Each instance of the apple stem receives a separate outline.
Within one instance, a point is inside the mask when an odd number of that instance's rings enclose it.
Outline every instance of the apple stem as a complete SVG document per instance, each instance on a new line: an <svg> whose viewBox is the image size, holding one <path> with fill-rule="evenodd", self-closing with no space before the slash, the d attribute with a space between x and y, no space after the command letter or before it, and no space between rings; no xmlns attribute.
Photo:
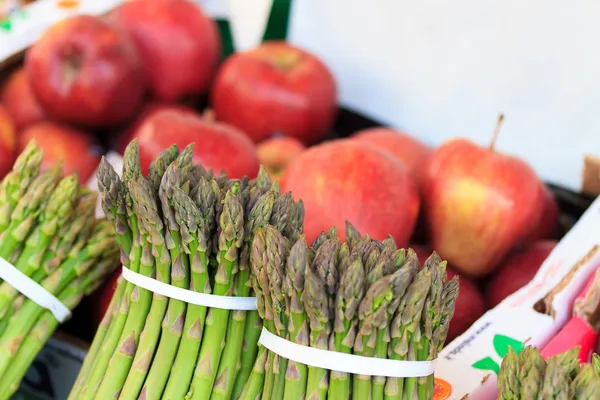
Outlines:
<svg viewBox="0 0 600 400"><path fill-rule="evenodd" d="M215 112L211 108L207 108L203 113L203 118L208 122L212 123L216 121L216 116Z"/></svg>
<svg viewBox="0 0 600 400"><path fill-rule="evenodd" d="M495 151L495 147L496 143L504 118L504 114L500 114L498 118L497 123L494 130L492 139L489 148L492 152Z"/></svg>

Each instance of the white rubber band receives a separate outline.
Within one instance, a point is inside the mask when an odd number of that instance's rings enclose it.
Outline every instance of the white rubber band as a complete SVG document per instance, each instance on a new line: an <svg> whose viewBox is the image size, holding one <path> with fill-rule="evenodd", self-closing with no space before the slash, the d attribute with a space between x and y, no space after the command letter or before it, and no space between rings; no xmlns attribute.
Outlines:
<svg viewBox="0 0 600 400"><path fill-rule="evenodd" d="M48 309L59 322L62 323L71 317L71 312L63 303L39 284L20 271L7 261L0 256L0 278L9 284L19 292L43 308Z"/></svg>
<svg viewBox="0 0 600 400"><path fill-rule="evenodd" d="M141 287L155 293L191 304L223 309L234 310L257 310L257 305L255 297L222 296L195 292L187 289L179 288L140 274L133 271L123 266L122 271L123 278L137 286Z"/></svg>
<svg viewBox="0 0 600 400"><path fill-rule="evenodd" d="M434 373L435 361L403 361L369 357L347 354L314 348L294 343L273 334L263 327L259 341L264 347L285 358L310 366L336 371L360 375L379 376L402 378L421 377L428 376Z"/></svg>

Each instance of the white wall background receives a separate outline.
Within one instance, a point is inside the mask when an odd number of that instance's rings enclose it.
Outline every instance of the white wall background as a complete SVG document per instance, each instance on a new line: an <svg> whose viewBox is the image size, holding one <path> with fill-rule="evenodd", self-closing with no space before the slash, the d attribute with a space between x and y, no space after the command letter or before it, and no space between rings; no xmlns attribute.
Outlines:
<svg viewBox="0 0 600 400"><path fill-rule="evenodd" d="M482 144L488 144L498 114L503 111L507 117L496 149L525 158L544 179L579 190L584 153L600 154L600 3L596 1L520 0L489 1L473 0L432 1L393 0L295 0L290 40L320 55L333 70L339 83L342 103L393 126L405 129L433 146L455 136L468 137Z"/></svg>

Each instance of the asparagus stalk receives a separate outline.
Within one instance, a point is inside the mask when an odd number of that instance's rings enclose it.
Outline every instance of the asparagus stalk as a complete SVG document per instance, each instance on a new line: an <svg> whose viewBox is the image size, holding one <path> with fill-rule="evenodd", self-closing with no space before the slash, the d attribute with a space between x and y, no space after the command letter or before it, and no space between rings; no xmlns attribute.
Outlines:
<svg viewBox="0 0 600 400"><path fill-rule="evenodd" d="M442 299L442 293L446 276L446 263L434 252L426 261L424 267L432 269L432 284L424 306L421 321L421 334L419 342L413 338L414 353L416 361L424 361L430 359L432 354L431 347L434 340L433 336L435 327L438 325L441 318L440 307ZM407 378L405 381L405 396L414 396L416 391L416 396L426 397L429 390L427 386L427 377L421 377L419 378ZM409 360L412 361L411 356L413 353L409 352Z"/></svg>
<svg viewBox="0 0 600 400"><path fill-rule="evenodd" d="M62 167L59 165L56 166L39 174L31 183L28 189L20 199L10 217L10 221L2 236L2 241L0 244L0 257L7 259L19 251L29 235L36 222L40 209L47 198L47 193L52 191L60 180L62 173Z"/></svg>
<svg viewBox="0 0 600 400"><path fill-rule="evenodd" d="M189 145L184 149L177 160L168 167L162 180L159 195L161 201L165 224L167 228L166 235L166 244L172 260L171 275L171 284L177 287L187 289L190 283L190 270L189 257L184 251L193 240L189 232L184 228L185 237L181 234L182 228L178 222L184 219L185 210L181 206L186 199L184 185L192 165L193 146ZM160 340L154 359L142 390L141 397L148 399L160 399L167 383L170 368L174 362L184 326L187 304L179 300L171 299L168 303L168 307L163 323ZM191 201L186 203L191 207ZM175 200L176 192L179 197ZM190 208L190 212L194 211Z"/></svg>
<svg viewBox="0 0 600 400"><path fill-rule="evenodd" d="M520 386L518 395L515 393L514 397L522 399L537 399L540 393L546 368L546 362L537 349L529 346L522 350L519 355L518 378L513 382L509 381L515 378L502 372L502 385L507 389L509 385L516 383ZM510 390L506 390L507 393L514 393ZM510 358L514 358L513 354ZM511 360L506 361L510 362Z"/></svg>
<svg viewBox="0 0 600 400"><path fill-rule="evenodd" d="M237 194L240 186L234 185L226 194L220 219L219 249L218 260L219 264L215 275L214 294L223 296L232 294L235 277L238 271L238 251L242 244L244 236L244 209ZM191 399L210 398L214 382L216 378L218 365L223 350L228 321L230 314L230 310L211 308L206 318L206 328L198 359L198 363L191 384Z"/></svg>
<svg viewBox="0 0 600 400"><path fill-rule="evenodd" d="M348 221L346 221L345 228L345 239L351 251L355 246L361 240L362 236L358 230Z"/></svg>
<svg viewBox="0 0 600 400"><path fill-rule="evenodd" d="M519 360L518 356L510 346L502 362L500 371L498 375L499 398L505 400L519 400L520 387L519 374Z"/></svg>
<svg viewBox="0 0 600 400"><path fill-rule="evenodd" d="M42 282L42 286L53 295L57 295L67 288L76 277L81 276L93 265L95 259L102 255L118 254L118 249L116 241L112 235L112 228L108 223L98 222L95 227L89 242L86 235L81 237L86 243L82 251L73 252L61 267ZM0 340L0 376L4 375L26 336L45 309L28 299L18 312L13 318Z"/></svg>
<svg viewBox="0 0 600 400"><path fill-rule="evenodd" d="M312 255L311 251L308 247L303 235L291 248L289 257L287 261L284 288L287 301L286 307L289 312L291 317L288 321L288 331L292 342L307 346L309 345L309 331L307 317L301 299L302 294L304 291L304 278L306 271L311 265ZM285 383L284 400L293 400L306 398L306 386L308 375L308 371L307 366L289 359L285 375Z"/></svg>
<svg viewBox="0 0 600 400"><path fill-rule="evenodd" d="M129 192L129 182L138 179L141 175L141 168L138 143L135 139L126 148L123 159L123 175L120 181L117 175L109 164L105 162L98 172L100 193L103 200L103 208L109 220L113 223L121 249L122 261L127 261L124 265L135 272L139 272L142 252L142 240L138 225L138 220L134 210L133 201ZM125 288L116 318L109 330L97 357L81 390L81 400L88 400L93 399L105 374L111 358L119 343L129 315L130 301L134 286L131 282L126 282ZM126 255L126 244L131 243L130 250ZM128 241L129 231L132 239Z"/></svg>
<svg viewBox="0 0 600 400"><path fill-rule="evenodd" d="M419 263L416 254L412 253L409 257L404 265L394 273L383 278L378 281L380 285L385 285L387 280L388 291L378 309L374 313L372 317L373 328L375 329L376 337L374 356L378 358L387 358L388 352L388 346L391 340L390 333L390 323L398 308L402 298L412 281L419 267ZM383 400L386 380L385 376L374 376L371 381L372 385L372 400Z"/></svg>
<svg viewBox="0 0 600 400"><path fill-rule="evenodd" d="M121 297L125 287L123 278L119 277L116 289L107 309L107 311L103 317L99 325L93 341L89 349L86 357L75 382L72 390L67 400L72 400L77 399L86 376L88 373L95 358L99 351L103 341L106 336L117 313Z"/></svg>
<svg viewBox="0 0 600 400"><path fill-rule="evenodd" d="M41 164L43 153L35 141L30 141L26 147L16 160L11 171L6 175L0 184L0 235L8 228L12 213L20 199L26 191L31 183L37 175Z"/></svg>
<svg viewBox="0 0 600 400"><path fill-rule="evenodd" d="M23 377L36 356L58 326L58 322L54 317L51 312L43 310L39 319L30 333L24 340L19 350L14 358L8 371L4 374L0 380L0 399L8 399L19 387L20 382ZM103 277L113 271L116 266L116 257L108 256L110 257L102 259L95 264L89 272L73 281L62 291L58 297L61 302L68 308L72 310L78 305L84 295L90 292L91 288L96 288L101 282ZM113 255L119 254L114 250Z"/></svg>
<svg viewBox="0 0 600 400"><path fill-rule="evenodd" d="M250 267L252 271L251 279L253 288L257 299L257 311L264 323L265 328L271 332L275 332L271 303L271 299L266 267L267 259L266 241L264 229L260 228L256 231L252 244ZM270 353L264 346L259 346L258 353L252 371L242 392L240 398L244 400L256 400L261 396L263 389L267 367L268 357Z"/></svg>
<svg viewBox="0 0 600 400"><path fill-rule="evenodd" d="M424 268L420 270L402 298L399 306L390 328L391 341L390 348L390 358L396 360L405 360L409 358L409 353L414 350L409 346L411 342L420 340L421 332L420 322L426 298L431 286L433 271L429 268ZM402 400L404 391L404 378L387 378L384 394L385 400Z"/></svg>
<svg viewBox="0 0 600 400"><path fill-rule="evenodd" d="M198 179L198 184L195 194L196 211L191 205L190 209L198 213L198 227L189 246L189 253L191 273L191 288L196 291L210 294L211 288L209 277L209 261L211 245L211 239L214 235L215 225L214 204L220 196L220 189L214 179L210 182L203 177ZM184 328L185 335L182 337L172 370L163 397L167 399L176 399L183 398L187 392L193 373L201 341L207 310L206 306L188 305Z"/></svg>
<svg viewBox="0 0 600 400"><path fill-rule="evenodd" d="M305 278L304 292L302 295L303 304L308 318L310 330L310 346L321 349L328 349L329 335L331 331L331 317L329 304L330 300L327 294L327 289L317 274L308 268ZM306 397L312 399L326 399L329 382L329 371L321 368L309 366L307 385L306 392Z"/></svg>
<svg viewBox="0 0 600 400"><path fill-rule="evenodd" d="M340 284L340 288L337 294L336 301L333 348L329 349L339 352L351 355L356 337L357 321L357 313L359 305L363 298L366 287L366 277L361 258L356 258L342 274ZM350 399L351 375L347 373L338 371L331 371L331 380L328 393L328 397L334 399Z"/></svg>
<svg viewBox="0 0 600 400"><path fill-rule="evenodd" d="M219 366L217 377L211 398L216 399L230 399L233 390L241 355L246 321L246 312L240 310L232 311L225 342L226 344ZM274 192L270 191L262 195L250 211L244 226L244 242L239 264L239 268L234 289L234 296L246 297L250 295L251 288L250 284L249 251L253 237L259 228L265 228L270 220L274 202Z"/></svg>
<svg viewBox="0 0 600 400"><path fill-rule="evenodd" d="M541 398L548 399L569 399L569 392L571 383L579 371L579 364L578 355L580 351L580 347L575 347L565 352L552 356L548 360L541 393ZM515 382L511 387L511 393L518 393L518 383Z"/></svg>
<svg viewBox="0 0 600 400"><path fill-rule="evenodd" d="M76 175L72 175L59 182L54 191L50 196L45 207L41 212L38 223L27 240L24 248L18 260L15 264L16 268L27 276L31 276L36 270L40 269L44 255L54 235L65 223L69 218L71 214L73 205L77 197L78 189L78 179ZM18 291L5 281L0 286L0 318L5 316L10 308L12 301L17 295Z"/></svg>
<svg viewBox="0 0 600 400"><path fill-rule="evenodd" d="M278 229L268 224L265 230L266 234L267 250L267 271L271 295L271 304L273 311L273 317L276 333L281 337L287 338L288 316L288 311L286 307L286 297L284 293L285 267L287 257L289 249L288 241L283 236ZM285 376L287 368L287 359L273 353L271 368L273 376L273 387L268 399L283 399L285 383ZM263 394L263 399L266 393L268 393L268 387Z"/></svg>
<svg viewBox="0 0 600 400"><path fill-rule="evenodd" d="M591 364L584 364L579 372L573 381L569 392L571 397L580 400L591 400L600 398L600 378Z"/></svg>
<svg viewBox="0 0 600 400"><path fill-rule="evenodd" d="M594 369L599 376L600 374L600 357L598 354L594 353L592 356L592 361L591 363L594 368Z"/></svg>
<svg viewBox="0 0 600 400"><path fill-rule="evenodd" d="M152 161L149 167L148 174L148 180L153 190L156 194L159 191L162 179L168 167L172 163L178 158L179 154L179 148L175 145L173 145L168 148L164 150L158 155L156 159Z"/></svg>

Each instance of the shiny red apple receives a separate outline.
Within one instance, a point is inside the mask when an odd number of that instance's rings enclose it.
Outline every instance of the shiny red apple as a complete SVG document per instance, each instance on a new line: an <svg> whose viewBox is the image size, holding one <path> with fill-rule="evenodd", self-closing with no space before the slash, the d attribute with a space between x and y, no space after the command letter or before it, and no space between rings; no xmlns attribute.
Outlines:
<svg viewBox="0 0 600 400"><path fill-rule="evenodd" d="M366 129L358 132L350 136L355 140L370 144L381 149L389 152L405 163L416 183L420 186L427 169L426 167L433 150L415 138L404 132L384 127Z"/></svg>
<svg viewBox="0 0 600 400"><path fill-rule="evenodd" d="M58 161L62 161L63 165L63 172L66 177L76 171L81 182L86 183L96 169L100 161L100 152L97 143L91 135L67 126L52 122L44 122L30 126L19 135L19 151L23 150L30 140L35 139L44 152L41 168L46 169L55 165Z"/></svg>
<svg viewBox="0 0 600 400"><path fill-rule="evenodd" d="M235 126L248 134L253 141L258 142L278 133L287 136L294 137L307 144L315 143L326 135L332 126L336 112L336 87L334 79L327 67L314 55L283 42L265 42L259 47L247 52L235 54L228 58L219 69L211 92L212 104L218 119Z"/></svg>
<svg viewBox="0 0 600 400"><path fill-rule="evenodd" d="M42 107L39 103L32 90L30 82L25 69L22 67L16 70L8 77L1 94L1 98L6 108L12 117L17 131L19 131L32 124L40 122L46 118L46 114Z"/></svg>
<svg viewBox="0 0 600 400"><path fill-rule="evenodd" d="M486 312L484 297L476 285L468 278L457 273L450 265L446 269L447 281L458 275L459 277L459 294L455 304L455 312L450 324L449 330L446 341L448 343L463 333ZM422 266L431 254L431 250L423 246L415 245L410 245L416 253Z"/></svg>
<svg viewBox="0 0 600 400"><path fill-rule="evenodd" d="M530 246L511 254L502 264L496 272L486 290L486 300L489 307L494 307L511 294L527 284L532 280L539 269L556 245L557 241L548 240L540 241Z"/></svg>
<svg viewBox="0 0 600 400"><path fill-rule="evenodd" d="M291 137L276 137L265 140L257 145L257 151L260 163L264 166L273 180L279 180L285 171L288 165L302 153L307 148L298 140Z"/></svg>
<svg viewBox="0 0 600 400"><path fill-rule="evenodd" d="M466 139L455 139L447 142L437 149L430 161L423 189L425 213L431 246L460 272L473 277L481 277L491 272L514 247L524 240L537 225L544 203L544 187L532 168L526 163L518 158L498 153L493 149L479 146Z"/></svg>
<svg viewBox="0 0 600 400"><path fill-rule="evenodd" d="M547 239L556 239L559 234L559 228L560 210L556 198L550 189L546 186L544 186L544 203L539 216L539 220L534 229L523 242L527 245L534 243L537 241Z"/></svg>
<svg viewBox="0 0 600 400"><path fill-rule="evenodd" d="M123 3L110 14L110 18L131 35L143 63L145 73L148 78L151 91L155 98L165 101L174 101L186 95L201 94L206 93L219 61L221 52L220 38L215 22L204 14L196 3L186 0L134 0Z"/></svg>
<svg viewBox="0 0 600 400"><path fill-rule="evenodd" d="M350 222L362 233L381 240L392 234L400 247L406 245L412 233L419 210L419 198L416 186L410 177L408 170L403 163L391 155L374 147L351 140L337 140L324 143L310 148L304 152L288 166L281 181L282 191L291 191L295 199L302 199L305 207L304 233L309 244L321 233L333 226L337 227L343 241L346 219Z"/></svg>
<svg viewBox="0 0 600 400"><path fill-rule="evenodd" d="M145 87L144 77L139 58L132 43L124 33L100 17L82 15L66 19L50 27L27 53L25 65L35 95L46 111L53 117L73 124L97 128L116 125L130 118L139 107Z"/></svg>
<svg viewBox="0 0 600 400"><path fill-rule="evenodd" d="M225 171L232 178L240 178L244 176L251 178L255 177L259 168L258 157L253 143L238 129L226 124L214 120L210 113L203 117L185 110L160 110L150 114L145 120L141 122L134 135L139 140L140 152L142 166L145 172L152 161L160 152L175 143L181 149L191 143L195 143L194 161L203 164L206 169L212 168L216 172Z"/></svg>

